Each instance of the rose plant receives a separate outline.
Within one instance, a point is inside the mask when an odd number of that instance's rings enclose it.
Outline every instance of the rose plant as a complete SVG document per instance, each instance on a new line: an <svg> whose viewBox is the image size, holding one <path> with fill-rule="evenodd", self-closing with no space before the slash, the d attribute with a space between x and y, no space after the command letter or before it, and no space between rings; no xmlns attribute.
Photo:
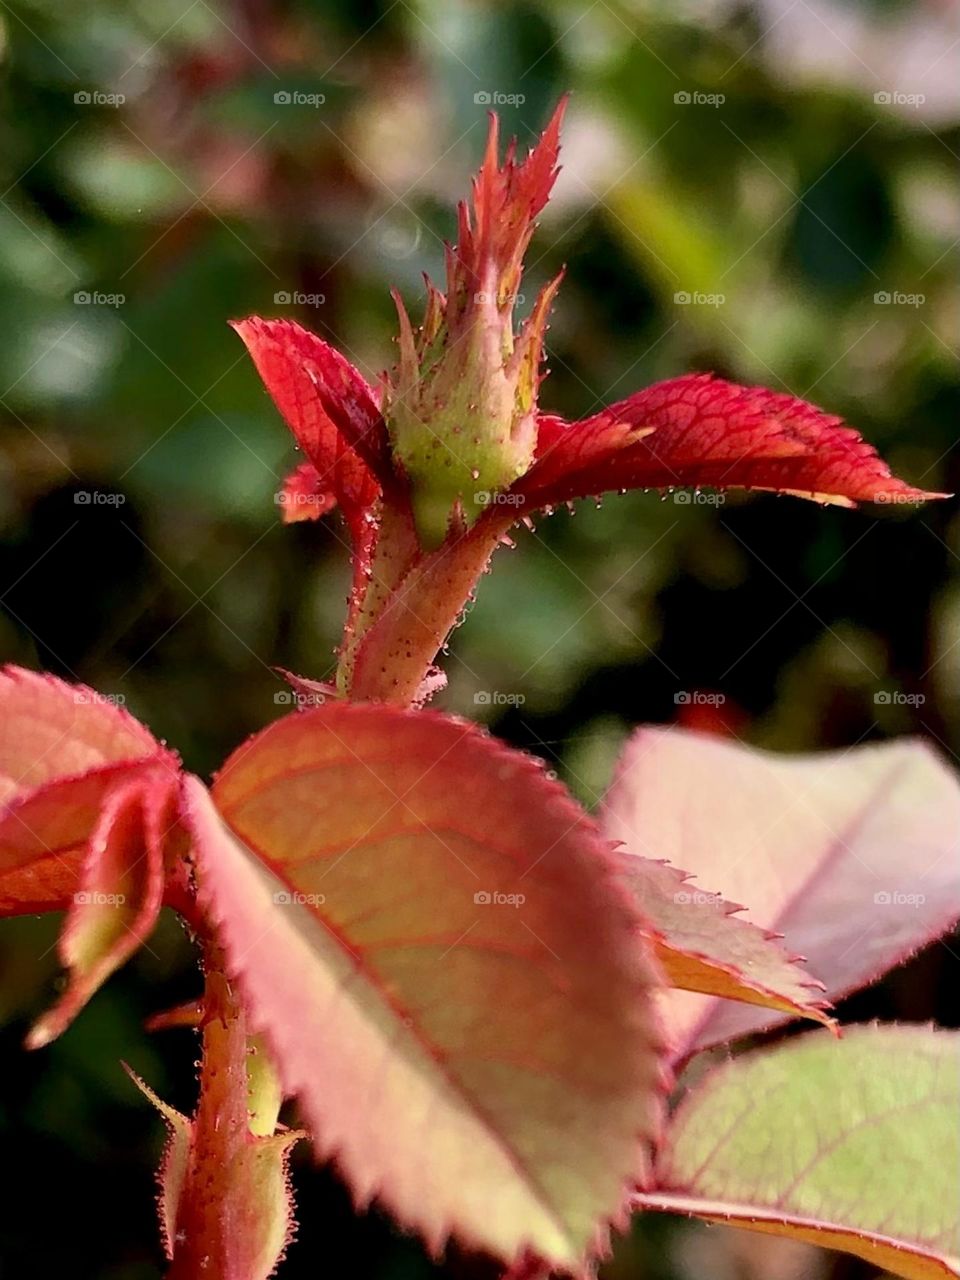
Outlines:
<svg viewBox="0 0 960 1280"><path fill-rule="evenodd" d="M330 345L291 321L251 318L234 324L304 456L281 493L284 520L315 518L339 506L352 540L353 580L334 683L290 675L298 707L239 746L208 787L123 709L79 686L13 667L0 676L0 909L6 914L66 909L59 946L68 981L27 1039L37 1050L63 1031L99 986L146 940L164 904L179 913L201 947L204 994L154 1022L196 1024L203 1043L197 1108L183 1117L139 1081L170 1127L162 1174L161 1226L172 1279L261 1280L277 1268L294 1229L286 1159L301 1138L337 1166L360 1207L375 1200L438 1254L449 1239L496 1256L510 1276L590 1275L632 1212L677 1212L844 1249L907 1278L958 1275L958 1034L926 1026L836 1026L828 1006L950 930L960 913L960 790L950 770L920 742L898 742L812 757L779 757L680 729L641 728L629 744L599 816L590 817L537 761L424 704L444 685L435 661L493 555L514 525L562 503L616 489L691 486L766 490L845 505L935 498L894 477L869 445L835 417L791 396L691 373L651 387L574 424L539 408L545 333L559 278L545 287L520 327L513 322L523 256L556 174L562 103L529 156L499 155L497 121L447 257L445 290L427 281L424 321L415 329L399 298L399 360L376 390ZM798 1017L825 1025L793 1037L769 1035ZM303 1130L278 1122L286 1098L296 1098ZM758 923L748 922L727 893L748 899Z"/></svg>

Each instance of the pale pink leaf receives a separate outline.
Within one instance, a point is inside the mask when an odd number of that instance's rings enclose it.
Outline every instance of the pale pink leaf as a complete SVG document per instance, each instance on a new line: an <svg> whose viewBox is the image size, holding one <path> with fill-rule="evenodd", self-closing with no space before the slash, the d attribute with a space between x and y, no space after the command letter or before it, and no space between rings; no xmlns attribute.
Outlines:
<svg viewBox="0 0 960 1280"><path fill-rule="evenodd" d="M806 956L811 972L825 983L827 996L834 1001L870 983L951 928L960 915L960 787L952 771L923 742L908 740L801 756L765 752L711 736L673 729L639 729L626 749L607 806L607 834L624 841L630 853L671 862L696 876L702 891L747 904L751 918L763 928L782 934L789 951ZM664 1016L678 1055L778 1025L786 1015L752 1006L672 990L663 997Z"/></svg>

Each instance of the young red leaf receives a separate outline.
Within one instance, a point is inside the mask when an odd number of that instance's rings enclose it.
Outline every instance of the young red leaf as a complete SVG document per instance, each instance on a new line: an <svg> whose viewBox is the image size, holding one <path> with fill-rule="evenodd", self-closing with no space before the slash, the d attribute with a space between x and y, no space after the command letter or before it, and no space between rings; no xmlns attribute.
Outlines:
<svg viewBox="0 0 960 1280"><path fill-rule="evenodd" d="M265 1035L287 1092L299 1095L319 1152L337 1157L361 1205L376 1197L438 1250L451 1232L512 1262L527 1249L562 1270L573 1270L602 1245L607 1222L618 1221L626 1187L648 1178L646 1147L656 1130L663 1079L649 996L656 976L607 848L593 824L532 760L493 742L471 725L430 713L342 702L285 718L252 739L227 762L212 791L220 819L204 788L193 779L187 789L201 903L214 922L252 1024Z"/></svg>
<svg viewBox="0 0 960 1280"><path fill-rule="evenodd" d="M272 399L309 460L288 476L279 495L285 523L312 518L340 504L352 541L353 581L343 650L349 654L355 631L365 626L371 614L408 564L411 548L399 552L390 534L396 513L380 511L381 488L393 499L397 483L389 457L385 425L375 395L358 370L331 346L292 321L252 318L232 324L248 349ZM419 552L411 527L412 552ZM344 659L349 668L353 655Z"/></svg>
<svg viewBox="0 0 960 1280"><path fill-rule="evenodd" d="M174 816L177 780L167 769L145 766L138 772L131 771L106 794L98 820L87 843L79 889L74 895L59 940L60 955L71 979L58 1003L36 1022L27 1039L28 1048L43 1047L62 1032L100 985L142 945L155 925L161 907L164 886L163 843Z"/></svg>
<svg viewBox="0 0 960 1280"><path fill-rule="evenodd" d="M67 907L78 887L82 852L100 812L105 797L121 778L139 771L144 761L159 761L168 771L176 770L176 761L143 726L121 708L84 686L72 686L52 677L8 666L0 672L0 915Z"/></svg>
<svg viewBox="0 0 960 1280"><path fill-rule="evenodd" d="M638 1207L685 1214L846 1251L909 1280L935 1280L960 1274L960 1200L956 1178L960 1162L960 1034L923 1027L862 1026L848 1029L840 1042L817 1031L772 1049L741 1056L713 1070L691 1090L672 1119L656 1167L656 1190L637 1196Z"/></svg>
<svg viewBox="0 0 960 1280"><path fill-rule="evenodd" d="M8 665L0 671L0 801L8 802L18 795L56 779L76 775L113 762L144 758L158 751L160 746L146 728L108 698L82 685L69 685L50 675L40 674Z"/></svg>
<svg viewBox="0 0 960 1280"><path fill-rule="evenodd" d="M951 771L920 741L903 741L793 758L752 749L712 736L672 729L644 728L628 744L608 805L608 831L624 840L630 852L675 861L697 876L704 886L748 903L753 917L807 957L813 972L827 984L827 996L833 1001L871 982L949 929L960 915L960 786ZM779 1024L784 1015L757 1007L669 991L662 1003L668 1027L681 1055Z"/></svg>
<svg viewBox="0 0 960 1280"><path fill-rule="evenodd" d="M345 507L365 506L374 498L387 463L386 433L378 402L361 373L339 351L291 320L266 320L255 316L231 324L247 348L270 395L305 454Z"/></svg>
<svg viewBox="0 0 960 1280"><path fill-rule="evenodd" d="M278 497L283 522L287 524L318 519L336 506L337 498L329 477L323 477L312 463L303 463L287 476Z"/></svg>
<svg viewBox="0 0 960 1280"><path fill-rule="evenodd" d="M740 1001L827 1023L831 1022L823 1010L823 984L811 978L780 946L775 937L732 914L744 908L723 900L720 895L702 891L686 874L669 864L627 853L622 862L624 878L636 898L667 980L672 987ZM602 825L612 839L636 846L629 792L616 784L609 797ZM642 816L636 819L642 830Z"/></svg>
<svg viewBox="0 0 960 1280"><path fill-rule="evenodd" d="M514 487L527 509L620 488L691 486L762 489L848 506L860 501L913 502L942 495L927 493L896 479L871 446L837 417L791 395L730 383L707 374L692 374L655 384L581 422L568 425L555 418L542 418L537 463Z"/></svg>

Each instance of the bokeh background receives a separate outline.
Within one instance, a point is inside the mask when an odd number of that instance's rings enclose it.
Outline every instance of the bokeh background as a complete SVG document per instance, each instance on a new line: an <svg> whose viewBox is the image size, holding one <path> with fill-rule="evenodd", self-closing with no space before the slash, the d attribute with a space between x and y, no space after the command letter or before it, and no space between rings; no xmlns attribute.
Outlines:
<svg viewBox="0 0 960 1280"><path fill-rule="evenodd" d="M853 421L905 477L932 490L960 490L956 411L958 60L955 6L943 0L699 0L485 3L462 0L0 0L0 655L93 685L123 702L205 774L242 738L286 710L275 665L320 678L331 671L349 573L338 520L282 528L273 495L295 452L226 320L252 312L295 317L341 347L372 377L393 360L391 283L417 307L423 269L438 277L455 204L481 154L489 103L527 145L563 91L573 90L558 188L531 252L526 298L564 262L568 271L549 337L548 407L576 417L659 378L698 368L803 394ZM914 510L841 511L768 496L697 502L632 493L545 520L500 554L449 654L445 708L489 720L498 733L549 758L587 805L603 792L618 745L636 722L681 720L793 751L920 732L955 759L960 747L960 523L954 501ZM54 1046L30 1057L19 1049L24 1029L55 988L55 919L6 922L0 932L0 1122L7 1175L0 1229L0 1276L149 1280L162 1274L152 1199L162 1126L119 1068L126 1059L169 1100L190 1109L196 1043L186 1030L147 1037L143 1016L197 991L193 949L172 919ZM482 1261L452 1254L440 1270L376 1213L355 1217L340 1183L301 1154L295 1168L301 1227L283 1274L400 1280L493 1275ZM873 1275L868 1265L752 1237L648 1218L618 1248L608 1280L776 1280ZM957 1020L958 944L948 939L845 1008L846 1016Z"/></svg>

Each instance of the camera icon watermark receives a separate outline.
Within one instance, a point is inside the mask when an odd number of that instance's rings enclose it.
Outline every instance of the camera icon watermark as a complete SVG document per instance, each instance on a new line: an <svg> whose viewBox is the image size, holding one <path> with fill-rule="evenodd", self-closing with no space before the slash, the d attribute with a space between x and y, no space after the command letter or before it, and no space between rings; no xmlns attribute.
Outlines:
<svg viewBox="0 0 960 1280"><path fill-rule="evenodd" d="M329 494L281 490L274 493L274 505L286 508L321 508L320 515L330 508L331 498Z"/></svg>
<svg viewBox="0 0 960 1280"><path fill-rule="evenodd" d="M873 897L873 904L883 906L911 906L915 908L923 905L926 901L926 896L921 893L907 893L897 890L892 891L886 890L876 892Z"/></svg>
<svg viewBox="0 0 960 1280"><path fill-rule="evenodd" d="M474 695L473 700L475 705L482 706L523 706L526 701L525 695L518 693L510 693L494 690L479 690Z"/></svg>
<svg viewBox="0 0 960 1280"><path fill-rule="evenodd" d="M897 706L919 707L924 705L926 701L926 695L919 693L908 693L898 690L880 690L875 693L873 700L876 705L886 706L890 705Z"/></svg>
<svg viewBox="0 0 960 1280"><path fill-rule="evenodd" d="M727 697L723 693L698 690L680 690L674 693L673 700L676 706L701 706L720 707L726 703Z"/></svg>
<svg viewBox="0 0 960 1280"><path fill-rule="evenodd" d="M906 306L916 309L926 305L926 296L921 293L907 292L896 290L890 291L878 291L873 296L874 305L893 306Z"/></svg>
<svg viewBox="0 0 960 1280"><path fill-rule="evenodd" d="M522 306L525 302L525 296L522 292L512 293L495 293L481 290L474 293L474 302L480 305L492 304L501 309L507 306L517 305Z"/></svg>
<svg viewBox="0 0 960 1280"><path fill-rule="evenodd" d="M76 705L96 705L122 707L126 704L126 696L120 693L112 694L106 694L98 691L87 689L79 689L74 691L73 700Z"/></svg>
<svg viewBox="0 0 960 1280"><path fill-rule="evenodd" d="M499 505L521 507L525 502L525 496L518 493L491 491L475 491L473 495L474 503L479 506L495 506Z"/></svg>
<svg viewBox="0 0 960 1280"><path fill-rule="evenodd" d="M923 498L913 495L893 492L889 493L880 492L870 500L879 505L892 505L917 506L923 501Z"/></svg>
<svg viewBox="0 0 960 1280"><path fill-rule="evenodd" d="M497 90L482 90L474 93L473 98L475 105L484 106L522 106L526 101L526 96L521 93L507 93Z"/></svg>
<svg viewBox="0 0 960 1280"><path fill-rule="evenodd" d="M675 892L673 896L674 902L679 905L705 905L714 906L721 905L725 901L720 893L710 893L693 889L686 889Z"/></svg>
<svg viewBox="0 0 960 1280"><path fill-rule="evenodd" d="M674 93L673 100L676 105L685 105L706 106L717 108L725 104L726 96L722 93L709 93L698 91L681 90Z"/></svg>
<svg viewBox="0 0 960 1280"><path fill-rule="evenodd" d="M288 291L283 290L275 292L273 300L275 305L282 306L315 307L323 306L326 301L325 295L320 293L307 293L299 291Z"/></svg>
<svg viewBox="0 0 960 1280"><path fill-rule="evenodd" d="M126 503L127 497L123 494L99 490L88 491L81 490L74 493L73 497L74 505L85 506L107 506L120 507Z"/></svg>
<svg viewBox="0 0 960 1280"><path fill-rule="evenodd" d="M123 105L127 99L123 93L108 93L95 89L90 90L79 90L74 93L73 98L74 104L80 106L101 106L118 107Z"/></svg>
<svg viewBox="0 0 960 1280"><path fill-rule="evenodd" d="M685 305L706 306L718 308L726 304L726 296L721 293L707 293L700 291L676 291L673 296L674 305Z"/></svg>
<svg viewBox="0 0 960 1280"><path fill-rule="evenodd" d="M75 305L90 305L109 306L116 309L125 304L127 296L122 293L109 293L98 291L91 291L81 290L73 293L73 301Z"/></svg>
<svg viewBox="0 0 960 1280"><path fill-rule="evenodd" d="M876 105L887 106L898 106L917 107L923 105L926 101L926 95L919 93L905 93L891 89L890 91L878 91L873 96L873 100Z"/></svg>
<svg viewBox="0 0 960 1280"><path fill-rule="evenodd" d="M674 503L680 505L712 506L717 507L724 505L726 501L726 494L721 492L699 490L679 489L672 491L671 496Z"/></svg>
<svg viewBox="0 0 960 1280"><path fill-rule="evenodd" d="M512 906L516 908L522 906L526 900L526 896L521 893L515 893L509 894L497 891L476 891L473 896L474 905L503 905Z"/></svg>
<svg viewBox="0 0 960 1280"><path fill-rule="evenodd" d="M317 108L326 104L326 95L322 93L308 93L296 90L280 90L273 93L273 101L275 105L291 106L307 106L313 108Z"/></svg>
<svg viewBox="0 0 960 1280"><path fill-rule="evenodd" d="M319 692L310 692L287 689L275 692L273 696L274 704L280 706L292 706L302 710L325 705L326 701L325 695Z"/></svg>

